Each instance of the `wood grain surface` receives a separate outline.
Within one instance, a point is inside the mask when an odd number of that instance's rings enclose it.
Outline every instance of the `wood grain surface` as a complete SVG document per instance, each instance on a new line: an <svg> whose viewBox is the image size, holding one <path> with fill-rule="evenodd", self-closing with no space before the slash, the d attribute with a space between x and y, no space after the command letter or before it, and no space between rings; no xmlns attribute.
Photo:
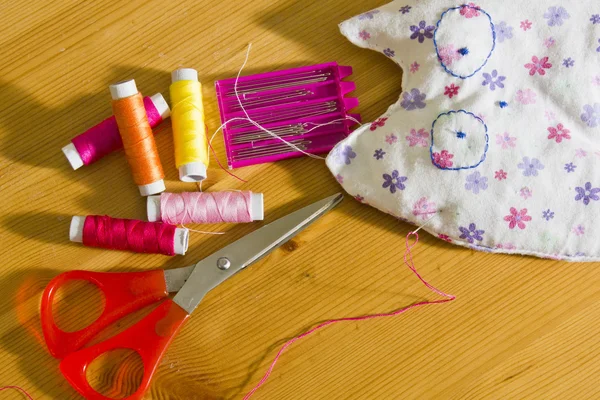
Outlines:
<svg viewBox="0 0 600 400"><path fill-rule="evenodd" d="M0 1L2 63L0 67L0 295L0 385L20 385L36 399L80 399L58 371L58 362L49 355L41 337L38 308L41 291L52 276L67 270L126 271L187 266L258 227L262 223L209 227L228 232L223 237L192 233L189 254L172 258L86 248L67 240L71 215L102 214L126 218L145 218L145 200L139 196L122 153L115 153L95 164L73 172L60 150L72 137L111 114L109 83L133 77L144 94L168 93L171 71L182 66L197 68L202 79L207 121L212 132L219 124L213 81L234 76L241 65L248 42L254 43L246 74L331 61L353 66L363 120L371 121L384 112L400 93L401 69L382 55L354 47L338 33L338 22L384 3L380 1L323 0L319 1L199 1L165 0L33 1ZM486 254L454 247L424 233L414 256L419 271L436 286L457 296L455 303L424 308L390 319L336 325L295 343L283 356L266 384L253 398L263 399L600 399L600 340L596 330L600 322L600 264L570 264L524 257ZM211 292L173 343L156 374L147 399L239 399L259 380L280 346L287 339L326 319L393 310L426 299L435 299L402 264L404 237L411 227L347 197L341 205L288 244ZM265 193L266 223L341 190L322 161L305 158L236 170L248 183L243 185L212 163L204 190L245 189ZM163 123L155 133L169 191L197 190L195 186L177 181L170 123ZM118 389L131 389L137 375L123 374L107 360L88 375L101 386L113 375L120 379ZM0 400L25 398L14 391L1 391ZM224 162L222 138L218 136L214 143ZM65 304L82 304L67 292ZM79 311L70 320L86 317Z"/></svg>

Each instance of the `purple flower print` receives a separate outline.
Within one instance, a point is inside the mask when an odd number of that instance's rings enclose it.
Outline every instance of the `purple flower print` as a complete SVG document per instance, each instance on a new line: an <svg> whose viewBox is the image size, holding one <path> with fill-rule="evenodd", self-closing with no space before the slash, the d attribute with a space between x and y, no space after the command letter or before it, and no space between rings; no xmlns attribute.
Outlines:
<svg viewBox="0 0 600 400"><path fill-rule="evenodd" d="M578 166L574 165L571 161L571 163L565 164L564 168L568 174L574 172L577 167Z"/></svg>
<svg viewBox="0 0 600 400"><path fill-rule="evenodd" d="M595 50L598 52L600 52L600 46ZM598 39L598 43L600 44L600 39Z"/></svg>
<svg viewBox="0 0 600 400"><path fill-rule="evenodd" d="M532 77L537 73L542 76L546 74L545 68L546 69L552 68L552 64L547 61L549 61L549 57L538 58L537 56L532 56L532 62L525 64L525 68L530 69L529 73Z"/></svg>
<svg viewBox="0 0 600 400"><path fill-rule="evenodd" d="M549 26L560 26L564 24L564 20L571 18L567 11L564 7L550 7L546 13L544 14L544 18L548 20L547 22Z"/></svg>
<svg viewBox="0 0 600 400"><path fill-rule="evenodd" d="M593 188L591 182L587 182L583 187L576 187L575 189L577 193L575 200L578 201L583 200L584 205L588 206L591 200L598 201L600 200L599 192L600 194L600 188Z"/></svg>
<svg viewBox="0 0 600 400"><path fill-rule="evenodd" d="M508 149L509 147L514 148L516 145L516 137L512 137L506 132L502 135L496 135L496 143L502 146L502 149Z"/></svg>
<svg viewBox="0 0 600 400"><path fill-rule="evenodd" d="M487 73L483 73L484 80L482 84L484 86L489 85L490 90L494 91L497 88L495 87L504 88L504 86L503 81L507 78L504 76L499 76L497 70L493 70L491 75Z"/></svg>
<svg viewBox="0 0 600 400"><path fill-rule="evenodd" d="M495 29L496 27L496 33L497 41L501 43L508 39L512 39L513 37L513 28L507 25L506 22L501 22L497 24L496 23Z"/></svg>
<svg viewBox="0 0 600 400"><path fill-rule="evenodd" d="M369 11L358 16L358 19L361 20L372 20L374 17L374 15L379 13L381 11L376 9L375 10Z"/></svg>
<svg viewBox="0 0 600 400"><path fill-rule="evenodd" d="M461 233L460 238L462 239L466 239L469 243L473 244L475 240L481 241L483 240L483 236L482 235L486 232L483 230L478 230L475 223L471 223L468 228L460 226L459 229Z"/></svg>
<svg viewBox="0 0 600 400"><path fill-rule="evenodd" d="M476 171L474 173L467 176L466 179L465 189L468 191L472 191L475 194L479 194L480 191L484 191L488 188L487 179L489 178L481 176L480 172Z"/></svg>
<svg viewBox="0 0 600 400"><path fill-rule="evenodd" d="M400 13L405 14L409 13L412 7L407 5L408 6L404 6L400 8L399 12L402 12Z"/></svg>
<svg viewBox="0 0 600 400"><path fill-rule="evenodd" d="M548 37L550 38L545 39L544 44L544 46L548 48L548 49L552 47L556 44L556 40L552 37Z"/></svg>
<svg viewBox="0 0 600 400"><path fill-rule="evenodd" d="M594 25L596 24L600 24L600 14L594 14L590 19L590 20Z"/></svg>
<svg viewBox="0 0 600 400"><path fill-rule="evenodd" d="M404 176L400 176L399 171L395 170L390 174L383 174L384 184L383 182L382 188L388 188L392 194L396 193L397 189L404 190L405 188L404 182L407 181L408 178Z"/></svg>
<svg viewBox="0 0 600 400"><path fill-rule="evenodd" d="M395 51L389 48L387 48L383 50L383 54L387 56L388 57L393 58L395 55Z"/></svg>
<svg viewBox="0 0 600 400"><path fill-rule="evenodd" d="M531 176L538 176L538 171L544 169L545 167L539 160L535 158L531 159L528 157L523 157L523 162L518 164L518 168L523 170L523 174L528 177Z"/></svg>
<svg viewBox="0 0 600 400"><path fill-rule="evenodd" d="M567 68L573 67L575 63L575 59L574 61L571 57L568 58L563 60L563 66L565 66Z"/></svg>
<svg viewBox="0 0 600 400"><path fill-rule="evenodd" d="M554 218L555 214L555 213L550 210L550 209L546 209L548 210L543 211L542 216L546 221L549 221Z"/></svg>
<svg viewBox="0 0 600 400"><path fill-rule="evenodd" d="M419 22L419 26L414 25L410 26L410 30L414 33L409 38L413 40L418 39L419 43L423 43L425 40L425 38L432 39L433 37L433 32L436 28L433 26L427 26L427 24L424 20Z"/></svg>
<svg viewBox="0 0 600 400"><path fill-rule="evenodd" d="M381 149L377 149L379 150L375 150L373 157L377 160L383 159L386 152Z"/></svg>
<svg viewBox="0 0 600 400"><path fill-rule="evenodd" d="M336 176L336 180L341 184L343 184L344 179L342 175L338 174Z"/></svg>
<svg viewBox="0 0 600 400"><path fill-rule="evenodd" d="M344 161L345 165L350 165L352 161L356 156L356 154L353 150L351 146L345 146L342 152L341 151L341 156Z"/></svg>
<svg viewBox="0 0 600 400"><path fill-rule="evenodd" d="M371 37L370 33L365 30L363 30L359 32L359 37L365 41L371 38Z"/></svg>
<svg viewBox="0 0 600 400"><path fill-rule="evenodd" d="M424 101L426 97L426 94L419 91L419 89L414 88L409 92L403 92L403 99L401 103L401 107L409 111L417 109L422 109L426 107L426 103Z"/></svg>
<svg viewBox="0 0 600 400"><path fill-rule="evenodd" d="M429 133L425 129L421 129L417 130L413 128L410 132L410 135L406 136L406 140L409 142L409 146L412 147L418 146L423 147L427 147L429 143L428 141Z"/></svg>
<svg viewBox="0 0 600 400"><path fill-rule="evenodd" d="M600 125L600 103L595 103L593 106L590 104L583 106L584 112L581 116L581 120L587 124L590 127L594 128Z"/></svg>

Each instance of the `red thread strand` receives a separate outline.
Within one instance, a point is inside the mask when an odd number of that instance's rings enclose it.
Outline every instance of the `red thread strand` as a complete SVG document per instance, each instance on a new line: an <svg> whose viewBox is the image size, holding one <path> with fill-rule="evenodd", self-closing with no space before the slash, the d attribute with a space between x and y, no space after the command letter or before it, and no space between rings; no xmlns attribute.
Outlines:
<svg viewBox="0 0 600 400"><path fill-rule="evenodd" d="M119 250L127 250L140 253L149 253L169 255L170 256L175 255L174 247L176 226L164 223L150 222L135 220L113 218L108 216L86 216L83 231L83 244L87 246Z"/></svg>
<svg viewBox="0 0 600 400"><path fill-rule="evenodd" d="M111 116L71 140L85 165L89 165L97 161L103 157L119 149L123 148L123 144L116 121L115 117ZM144 97L143 101L149 123L151 127L155 127L162 122L162 118L155 106L150 97Z"/></svg>
<svg viewBox="0 0 600 400"><path fill-rule="evenodd" d="M220 161L217 154L212 145L210 141L209 140L208 144L220 168L228 174L233 177L244 183L247 183L247 181L243 179L232 173L224 167L223 166Z"/></svg>
<svg viewBox="0 0 600 400"><path fill-rule="evenodd" d="M426 305L441 304L453 301L457 298L454 295L448 294L436 288L427 282L417 271L414 265L412 256L411 249L417 245L419 238L417 232L410 232L406 237L406 250L404 256L404 263L419 279L427 288L439 295L445 297L443 299L431 301L422 301L400 309L387 313L379 313L356 317L350 317L328 320L293 338L288 341L281 347L260 381L244 396L244 400L248 399L266 382L279 358L285 350L295 342L313 333L326 327L340 322L355 321L361 321L379 318L395 316L406 312L412 309L421 307ZM415 236L415 242L411 245L409 242L411 236Z"/></svg>
<svg viewBox="0 0 600 400"><path fill-rule="evenodd" d="M16 390L20 392L26 396L29 400L33 400L33 397L24 389L18 386L12 385L8 386L0 387L0 391L2 391L10 389Z"/></svg>

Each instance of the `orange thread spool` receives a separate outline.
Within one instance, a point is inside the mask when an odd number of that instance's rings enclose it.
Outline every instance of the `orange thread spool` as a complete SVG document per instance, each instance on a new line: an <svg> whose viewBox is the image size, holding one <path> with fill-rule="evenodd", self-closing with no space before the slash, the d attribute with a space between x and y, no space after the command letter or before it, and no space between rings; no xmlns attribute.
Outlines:
<svg viewBox="0 0 600 400"><path fill-rule="evenodd" d="M142 96L138 91L134 80L129 80L109 86L113 100L112 105L114 114L124 146L126 157L131 169L134 181L138 186L142 196L157 194L165 190L164 179L164 174L151 128L147 118Z"/></svg>

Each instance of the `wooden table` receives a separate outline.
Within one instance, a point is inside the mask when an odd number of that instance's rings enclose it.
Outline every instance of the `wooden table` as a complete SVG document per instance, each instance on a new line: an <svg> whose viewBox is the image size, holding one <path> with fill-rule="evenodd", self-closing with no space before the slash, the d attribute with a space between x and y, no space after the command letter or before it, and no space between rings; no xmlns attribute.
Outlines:
<svg viewBox="0 0 600 400"><path fill-rule="evenodd" d="M60 150L72 137L111 114L108 84L134 77L143 93L168 92L171 70L184 66L198 69L203 82L208 125L211 130L220 125L212 82L237 74L249 40L254 44L245 74L330 61L353 66L364 121L376 119L400 94L401 70L385 57L353 46L338 33L338 22L383 3L377 1L355 2L328 0L309 2L256 0L251 2L140 1L66 1L28 2L17 0L0 4L2 20L0 82L0 247L3 251L0 278L0 385L20 385L36 399L79 399L59 373L58 362L47 353L40 335L38 308L40 292L52 276L74 268L98 271L144 270L157 267L171 268L188 265L255 229L259 224L213 227L228 232L223 237L192 233L189 254L172 258L86 248L67 240L71 215L103 214L126 218L145 218L145 200L139 196L122 153L115 153L93 165L73 172ZM600 344L596 330L600 319L599 264L575 264L515 256L491 255L454 247L425 234L414 254L419 271L435 285L457 296L457 302L416 310L392 319L338 325L295 343L282 357L267 384L256 393L255 399L428 399L599 398ZM435 299L402 264L404 237L411 227L348 197L337 209L270 256L225 283L208 296L173 343L159 369L147 399L240 399L261 377L283 341L326 319L389 311L426 299ZM305 158L234 171L249 182L243 185L212 163L204 190L247 189L265 193L267 222L340 190L322 161ZM178 182L169 122L157 129L157 141L169 191L197 190L194 185ZM111 360L105 360L89 374L98 385L105 384ZM0 399L22 399L15 391L1 391ZM125 374L120 382L126 390L134 376ZM224 162L222 138L216 138L216 148Z"/></svg>

